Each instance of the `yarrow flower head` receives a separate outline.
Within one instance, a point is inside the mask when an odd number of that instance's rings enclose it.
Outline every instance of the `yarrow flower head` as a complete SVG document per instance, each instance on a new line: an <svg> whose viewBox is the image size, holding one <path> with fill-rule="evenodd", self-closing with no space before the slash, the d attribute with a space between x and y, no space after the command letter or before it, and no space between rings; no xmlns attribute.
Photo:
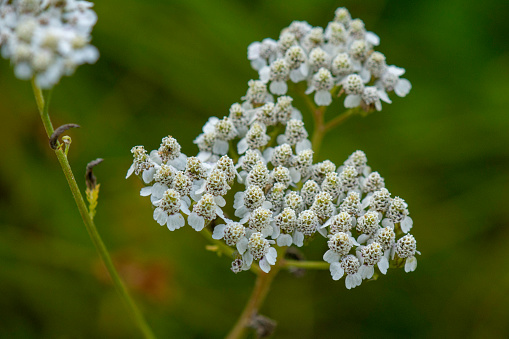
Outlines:
<svg viewBox="0 0 509 339"><path fill-rule="evenodd" d="M288 82L305 82L308 94L314 93L314 100L307 101L318 115L337 97L344 95L344 106L350 108L360 107L366 111L381 110L381 101L390 102L387 94L393 91L399 96L407 95L411 84L402 77L404 70L387 64L386 57L372 48L380 43L378 36L366 30L363 20L352 18L347 9L339 8L326 28L314 27L303 21L294 21L280 33L278 41L268 38L248 46L248 58L261 79L249 81L245 97L225 110L225 118L211 117L202 128L202 132L194 141L198 148L197 155L187 157L175 137L165 137L157 150L147 152L143 146L132 147L133 161L127 176L135 173L145 184L139 194L150 197L154 210L153 219L173 231L189 224L196 232L205 229L216 241L224 241L224 245L210 248L231 255L231 270L235 273L247 270L269 272L276 263L278 254L284 255L287 247L303 247L313 240L324 238L328 247L323 256L334 281L344 277L346 288L351 289L377 274L386 274L390 267L403 267L408 272L416 269L416 240L409 232L413 224L406 201L398 197L392 198L380 173L370 169L365 152L356 150L339 166L328 159L315 164L311 142L301 113L293 105L293 98L287 95ZM283 260L280 265L286 265L292 260ZM30 31L28 23L22 30Z"/></svg>
<svg viewBox="0 0 509 339"><path fill-rule="evenodd" d="M95 63L99 56L98 50L90 44L92 29L97 20L97 16L92 9L94 3L78 0L54 1L32 0L15 0L11 1L3 0L0 6L0 41L1 53L3 57L10 60L16 76L24 81L34 78L37 85L42 88L50 88L57 84L62 76L73 74L77 67L85 63Z"/></svg>
<svg viewBox="0 0 509 339"><path fill-rule="evenodd" d="M391 103L388 93L393 92L402 97L407 95L411 88L410 81L399 77L406 71L402 68L388 65L384 54L373 49L380 44L380 39L375 33L367 31L364 22L360 19L353 19L347 9L339 7L333 21L329 22L325 29L321 27L314 27L303 21L295 21L281 31L278 42L269 38L251 44L248 48L248 57L254 69L259 71L260 78L263 83L271 82L270 91L277 95L284 95L287 91L287 81L297 82L306 81L308 87L307 94L315 92L315 103L320 106L329 106L332 102L332 94L345 92L346 96L344 103L346 108L360 107L366 111L381 110L381 101ZM265 102L264 96L257 103Z"/></svg>

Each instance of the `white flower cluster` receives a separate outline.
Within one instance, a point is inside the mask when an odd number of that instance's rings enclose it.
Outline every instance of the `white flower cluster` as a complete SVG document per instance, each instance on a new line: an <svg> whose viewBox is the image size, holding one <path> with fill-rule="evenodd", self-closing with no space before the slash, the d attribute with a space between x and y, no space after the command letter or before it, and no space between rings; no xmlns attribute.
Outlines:
<svg viewBox="0 0 509 339"><path fill-rule="evenodd" d="M236 254L232 266L234 273L249 269L255 260L264 272L268 272L277 260L277 248L292 246L302 247L318 233L327 238L329 250L324 254L324 260L329 263L332 277L337 280L344 276L347 288L358 286L363 280L372 278L376 266L382 274L386 273L392 260L394 268L405 263L406 272L416 269L416 241L409 233L412 223L405 201L398 197L392 198L379 172L371 172L364 152L356 151L339 167L329 160L313 164L313 154L306 130L298 112L291 105L292 99L286 96L280 97L274 105L264 85L261 81L250 81L248 92L242 103L232 105L229 116L222 119L213 117L204 125L203 132L195 141L200 151L196 157L185 157L177 141L171 137L163 138L161 146L148 154L142 146L133 147L134 161L127 175L138 174L147 186L141 190L141 195L150 196L154 207L154 220L172 230L178 229L187 223L199 232L210 224L214 239L223 239L227 245L235 248ZM235 184L235 195L226 196Z"/></svg>
<svg viewBox="0 0 509 339"><path fill-rule="evenodd" d="M2 57L10 60L14 67L15 76L26 81L34 77L38 86L42 88L50 88L57 84L63 75L72 75L77 67L82 64L96 62L99 56L98 50L90 44L91 36L91 31L97 20L97 14L91 9L94 3L78 0L0 0L0 44Z"/></svg>
<svg viewBox="0 0 509 339"><path fill-rule="evenodd" d="M248 48L248 57L253 68L258 71L260 80L264 83L270 82L269 91L276 95L286 95L288 87L287 82L290 80L295 83L307 81L307 94L315 93L314 98L316 104L320 106L329 106L332 101L332 94L345 92L344 106L348 108L361 107L367 111L374 109L381 111L381 101L391 103L388 93L393 91L402 98L410 92L411 85L408 80L400 77L405 73L405 69L386 64L386 57L381 53L373 50L374 46L379 46L380 40L376 34L366 31L364 23L361 19L352 19L347 8L337 8L333 22L329 22L326 28L312 26L304 21L295 21L281 31L278 41L270 38L250 44Z"/></svg>
<svg viewBox="0 0 509 339"><path fill-rule="evenodd" d="M132 148L134 161L127 175L137 174L147 186L141 190L141 195L150 196L154 207L154 220L173 231L187 224L199 231L208 226L215 240L224 240L225 244L235 249L231 270L236 273L250 268L256 260L261 270L267 273L289 246L303 247L319 233L326 238L328 249L322 257L329 264L332 277L336 281L344 276L346 287L350 289L373 277L376 269L384 275L390 267L404 267L407 272L416 270L416 241L409 232L413 225L406 202L398 197L391 198L383 177L369 168L365 152L355 151L340 167L328 160L313 164L313 152L301 114L293 105L293 99L286 94L288 78L297 83L306 79L318 105L330 105L332 92L340 87L346 93L345 106L380 109L380 99L389 101L386 91L394 91L402 97L408 93L411 83L399 77L404 70L386 65L384 56L371 48L379 43L377 35L365 31L362 20L352 20L347 9L339 8L334 19L325 30L296 21L283 31L279 41L268 39L249 46L249 58L260 73L260 80L249 80L246 95L232 105L227 116L210 118L194 142L199 150L196 156L188 157L181 153L181 147L173 137L164 137L158 150L147 153L142 145ZM374 87L365 85L374 81Z"/></svg>

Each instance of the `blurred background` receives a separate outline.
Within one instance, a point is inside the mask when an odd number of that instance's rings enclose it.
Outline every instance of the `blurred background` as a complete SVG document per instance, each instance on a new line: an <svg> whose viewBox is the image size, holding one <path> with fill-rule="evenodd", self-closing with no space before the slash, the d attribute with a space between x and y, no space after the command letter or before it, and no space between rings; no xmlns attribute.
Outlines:
<svg viewBox="0 0 509 339"><path fill-rule="evenodd" d="M139 196L140 180L124 177L132 161L130 150L135 144L157 149L162 137L171 134L179 140L188 155L197 152L192 141L210 115L225 116L231 104L245 94L248 80L257 76L246 59L247 44L268 37L277 38L281 29L294 20L306 20L313 25L326 26L338 6L345 6L382 39L378 50L386 54L388 63L404 67L413 87L410 94L366 118L355 117L326 137L320 158L342 163L350 153L361 148L368 156L370 166L384 175L388 189L408 202L421 255L416 273L390 270L388 276L347 291L343 280L334 283L327 271L308 271L301 279L283 271L276 280L261 313L278 321L276 338L349 337L446 337L509 338L509 208L507 204L509 188L509 43L509 2L500 0L471 1L451 0L399 1L214 1L110 0L95 3L99 20L92 36L102 55L96 65L81 66L73 77L64 78L54 91L51 108L54 125L73 122L83 127L70 132L73 141L69 158L83 191L86 163L100 156L106 160L94 170L101 187L96 223L125 280L160 338L222 338L244 307L255 278L249 271L235 276L229 269L230 261L205 250L206 241L188 227L172 233L153 221L150 201ZM1 160L0 176L0 338L138 338L138 333L109 281L86 232L56 158L48 146L29 83L16 79L6 59L0 61ZM327 244L318 241L305 251L308 258L319 260Z"/></svg>

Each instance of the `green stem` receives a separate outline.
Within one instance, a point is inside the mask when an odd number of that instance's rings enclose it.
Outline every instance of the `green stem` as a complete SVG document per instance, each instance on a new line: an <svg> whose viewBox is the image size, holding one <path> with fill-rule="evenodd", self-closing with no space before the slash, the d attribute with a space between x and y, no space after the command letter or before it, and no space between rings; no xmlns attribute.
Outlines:
<svg viewBox="0 0 509 339"><path fill-rule="evenodd" d="M128 291L115 268L107 249L103 242L91 217L76 181L67 158L63 151L58 146L55 151L58 160L61 166L85 226L100 257L107 269L115 287L132 315L137 325L145 338L156 338ZM34 80L32 80L33 89L38 108L48 137L50 137L54 130L48 112L49 100L45 100L41 89L36 85Z"/></svg>
<svg viewBox="0 0 509 339"><path fill-rule="evenodd" d="M239 339L245 337L247 331L251 324L253 317L257 315L259 310L263 303L270 289L272 282L282 266L285 249L278 248L278 259L275 265L271 269L269 273L265 273L260 271L256 280L254 289L242 313L234 326L227 336L226 339Z"/></svg>
<svg viewBox="0 0 509 339"><path fill-rule="evenodd" d="M308 269L325 270L329 269L330 264L326 262L322 261L307 261L289 260L285 260L284 266L282 267L287 268L301 268Z"/></svg>
<svg viewBox="0 0 509 339"><path fill-rule="evenodd" d="M326 132L324 121L324 117L326 106L321 107L317 108L313 111L314 123L314 129L312 139L312 144L313 150L317 155L321 147L322 142Z"/></svg>
<svg viewBox="0 0 509 339"><path fill-rule="evenodd" d="M346 111L329 121L324 125L325 133L326 133L337 126L341 124L345 121L351 116L358 112L358 108L353 108Z"/></svg>

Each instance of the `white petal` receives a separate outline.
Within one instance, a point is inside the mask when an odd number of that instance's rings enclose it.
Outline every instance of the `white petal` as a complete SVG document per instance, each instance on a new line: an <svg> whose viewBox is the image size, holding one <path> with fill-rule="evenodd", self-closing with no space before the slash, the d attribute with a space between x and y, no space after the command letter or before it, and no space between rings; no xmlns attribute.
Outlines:
<svg viewBox="0 0 509 339"><path fill-rule="evenodd" d="M224 155L228 153L229 145L230 144L226 141L222 140L216 140L213 146L213 152L216 154L220 155Z"/></svg>
<svg viewBox="0 0 509 339"><path fill-rule="evenodd" d="M388 67L387 71L394 74L395 75L399 77L405 73L405 69L392 65Z"/></svg>
<svg viewBox="0 0 509 339"><path fill-rule="evenodd" d="M297 83L305 79L306 79L306 77L301 70L302 69L295 69L297 70L292 70L290 73L290 78L292 82Z"/></svg>
<svg viewBox="0 0 509 339"><path fill-rule="evenodd" d="M335 262L338 262L340 258L340 255L337 253L331 250L327 250L323 256L323 260L331 264Z"/></svg>
<svg viewBox="0 0 509 339"><path fill-rule="evenodd" d="M315 103L319 106L328 106L330 105L332 101L332 97L329 91L324 90L320 90L315 93L314 99Z"/></svg>
<svg viewBox="0 0 509 339"><path fill-rule="evenodd" d="M368 83L369 82L371 78L371 74L370 71L365 68L362 68L359 75L364 83Z"/></svg>
<svg viewBox="0 0 509 339"><path fill-rule="evenodd" d="M197 158L201 161L203 162L208 161L212 154L211 152L205 151L201 151L197 154Z"/></svg>
<svg viewBox="0 0 509 339"><path fill-rule="evenodd" d="M353 280L354 278L355 286L353 287L360 286L362 282L362 278L359 273L357 273L353 275Z"/></svg>
<svg viewBox="0 0 509 339"><path fill-rule="evenodd" d="M293 235L293 243L298 247L302 247L303 245L304 236L302 232L296 231L295 231Z"/></svg>
<svg viewBox="0 0 509 339"><path fill-rule="evenodd" d="M272 207L272 203L268 201L265 201L263 202L261 207L267 209L271 209Z"/></svg>
<svg viewBox="0 0 509 339"><path fill-rule="evenodd" d="M405 272L410 272L415 271L415 270L417 266L417 260L415 256L413 256L407 258L405 264Z"/></svg>
<svg viewBox="0 0 509 339"><path fill-rule="evenodd" d="M238 250L240 254L243 254L247 249L248 238L244 237L238 241L236 246L237 248L237 252Z"/></svg>
<svg viewBox="0 0 509 339"><path fill-rule="evenodd" d="M161 208L156 208L154 211L153 216L155 221L156 220L161 226L165 224L166 224L168 216Z"/></svg>
<svg viewBox="0 0 509 339"><path fill-rule="evenodd" d="M233 205L235 209L237 209L243 206L244 206L244 194L246 194L242 191L240 192L235 193L234 198L234 203Z"/></svg>
<svg viewBox="0 0 509 339"><path fill-rule="evenodd" d="M372 45L377 46L380 44L380 38L375 33L371 32L367 31L369 32L366 32L365 37L366 41L367 41L372 44Z"/></svg>
<svg viewBox="0 0 509 339"><path fill-rule="evenodd" d="M264 256L259 262L259 266L262 271L266 273L269 273L271 268L270 264L268 262Z"/></svg>
<svg viewBox="0 0 509 339"><path fill-rule="evenodd" d="M275 248L271 247L270 247L266 255L265 256L266 259L269 264L274 265L276 262L277 256L277 252Z"/></svg>
<svg viewBox="0 0 509 339"><path fill-rule="evenodd" d="M126 177L126 179L130 177L134 171L135 167L134 163L133 163L128 170Z"/></svg>
<svg viewBox="0 0 509 339"><path fill-rule="evenodd" d="M193 201L197 202L201 199L202 195L203 194L198 194L192 190L190 193L190 197L191 197Z"/></svg>
<svg viewBox="0 0 509 339"><path fill-rule="evenodd" d="M152 167L144 171L143 172L142 177L144 182L148 184L149 183L153 180L153 177L155 173L155 169L156 168Z"/></svg>
<svg viewBox="0 0 509 339"><path fill-rule="evenodd" d="M384 255L380 261L379 261L377 265L381 273L385 275L386 274L389 267L389 262L388 260Z"/></svg>
<svg viewBox="0 0 509 339"><path fill-rule="evenodd" d="M410 91L412 87L410 82L406 79L402 78L403 79L399 79L394 89L395 93L399 96L401 97L405 97Z"/></svg>
<svg viewBox="0 0 509 339"><path fill-rule="evenodd" d="M235 211L234 215L240 218L245 218L246 214L250 211L243 205L241 207L236 210Z"/></svg>
<svg viewBox="0 0 509 339"><path fill-rule="evenodd" d="M273 231L273 227L270 225L261 230L261 232L264 238L265 238L272 235Z"/></svg>
<svg viewBox="0 0 509 339"><path fill-rule="evenodd" d="M345 279L345 284L347 289L350 289L356 287L356 283L355 278L353 275L347 275L347 277Z"/></svg>
<svg viewBox="0 0 509 339"><path fill-rule="evenodd" d="M304 77L308 77L307 76L309 72L309 69L307 63L305 62L303 63L302 63L300 67L299 68L299 69L301 73Z"/></svg>
<svg viewBox="0 0 509 339"><path fill-rule="evenodd" d="M168 160L168 164L176 168L177 170L184 171L186 166L187 160L187 156L183 154L182 154L177 158L173 160L169 161Z"/></svg>
<svg viewBox="0 0 509 339"><path fill-rule="evenodd" d="M243 260L245 264L246 265L250 267L252 263L253 259L253 257L250 251L246 251L243 255Z"/></svg>
<svg viewBox="0 0 509 339"><path fill-rule="evenodd" d="M277 244L279 247L290 246L291 246L292 242L292 236L288 234L280 234L280 235L277 239Z"/></svg>
<svg viewBox="0 0 509 339"><path fill-rule="evenodd" d="M373 276L374 272L374 268L375 267L371 266L362 265L359 270L359 273L363 279L369 279Z"/></svg>
<svg viewBox="0 0 509 339"><path fill-rule="evenodd" d="M290 176L292 180L293 183L297 183L299 182L301 178L301 174L300 173L295 167L291 167L289 170Z"/></svg>
<svg viewBox="0 0 509 339"><path fill-rule="evenodd" d="M181 197L181 201L182 201L187 205L185 206L189 206L191 205L191 201L189 197L187 196L183 196L185 197Z"/></svg>
<svg viewBox="0 0 509 339"><path fill-rule="evenodd" d="M278 238L280 234L280 230L278 226L277 227L274 221L272 221L271 226L273 229L273 231L271 235L272 239L274 239Z"/></svg>
<svg viewBox="0 0 509 339"><path fill-rule="evenodd" d="M358 237L357 242L361 244L367 241L370 237L371 236L364 234L362 234Z"/></svg>
<svg viewBox="0 0 509 339"><path fill-rule="evenodd" d="M152 187L152 195L156 197L162 198L164 194L168 188L169 187L160 183L155 183Z"/></svg>
<svg viewBox="0 0 509 339"><path fill-rule="evenodd" d="M170 231L173 231L185 225L185 221L183 217L179 212L178 214L170 215L167 220L167 226Z"/></svg>
<svg viewBox="0 0 509 339"><path fill-rule="evenodd" d="M304 139L300 141L296 144L296 153L300 153L300 152L305 150L312 149L312 146L311 141L308 140L308 139Z"/></svg>
<svg viewBox="0 0 509 339"><path fill-rule="evenodd" d="M380 90L379 88L378 93L381 100L387 103L392 103L392 102L389 97L386 91L384 90Z"/></svg>
<svg viewBox="0 0 509 339"><path fill-rule="evenodd" d="M188 218L188 223L191 227L197 231L201 231L204 227L205 225L205 221L203 217L199 216L194 212L190 214Z"/></svg>
<svg viewBox="0 0 509 339"><path fill-rule="evenodd" d="M237 249L240 254L242 254L247 250L248 244L248 239L245 237L244 237L238 241L236 245Z"/></svg>
<svg viewBox="0 0 509 339"><path fill-rule="evenodd" d="M318 227L317 230L319 234L326 238L327 238L327 236L328 232L326 228Z"/></svg>
<svg viewBox="0 0 509 339"><path fill-rule="evenodd" d="M223 219L223 220L225 219L224 214L222 210L219 206L216 206L216 215Z"/></svg>
<svg viewBox="0 0 509 339"><path fill-rule="evenodd" d="M351 95L347 95L344 102L344 106L347 108L352 108L357 107L360 105L361 101L361 96L359 95L349 94Z"/></svg>
<svg viewBox="0 0 509 339"><path fill-rule="evenodd" d="M335 262L331 264L329 269L331 273L332 279L337 281L337 280L341 279L344 274L344 270L339 262Z"/></svg>
<svg viewBox="0 0 509 339"><path fill-rule="evenodd" d="M239 142L237 146L238 152L239 154L243 154L247 151L248 147L248 144L246 138L242 138Z"/></svg>
<svg viewBox="0 0 509 339"><path fill-rule="evenodd" d="M215 132L215 127L218 122L219 122L219 118L214 116L211 116L202 128L203 132L206 133L211 133Z"/></svg>
<svg viewBox="0 0 509 339"><path fill-rule="evenodd" d="M276 140L279 146L280 145L287 143L287 139L285 135L284 134L280 134L279 136L278 134L277 140Z"/></svg>
<svg viewBox="0 0 509 339"><path fill-rule="evenodd" d="M155 202L161 200L161 197L158 197L153 194L150 197L150 199L153 205L154 204L155 206Z"/></svg>
<svg viewBox="0 0 509 339"><path fill-rule="evenodd" d="M286 82L282 81L273 81L272 83L271 81L270 88L269 86L271 93L272 93L276 95L284 95L287 93L288 87Z"/></svg>
<svg viewBox="0 0 509 339"><path fill-rule="evenodd" d="M260 42L252 42L248 47L248 60L253 60L258 58L261 44Z"/></svg>
<svg viewBox="0 0 509 339"><path fill-rule="evenodd" d="M401 225L401 229L404 233L408 233L412 227L413 225L413 220L408 216L406 216L402 221L400 225Z"/></svg>
<svg viewBox="0 0 509 339"><path fill-rule="evenodd" d="M265 163L267 163L271 160L274 150L274 148L272 147L268 147L263 151L263 155L262 156L265 161Z"/></svg>
<svg viewBox="0 0 509 339"><path fill-rule="evenodd" d="M227 204L226 203L225 199L221 196L218 196L214 197L214 199L217 205L221 207L223 207Z"/></svg>
<svg viewBox="0 0 509 339"><path fill-rule="evenodd" d="M181 200L181 208L180 206L181 211L187 215L191 214L191 211L190 211L188 206L190 206L190 202L186 202L185 200ZM183 197L186 198L188 197Z"/></svg>
<svg viewBox="0 0 509 339"><path fill-rule="evenodd" d="M293 108L291 116L291 119L302 120L303 118L302 114L297 108Z"/></svg>
<svg viewBox="0 0 509 339"><path fill-rule="evenodd" d="M157 150L152 150L149 155L150 160L159 165L161 165L162 161L161 157L159 155Z"/></svg>
<svg viewBox="0 0 509 339"><path fill-rule="evenodd" d="M20 63L15 66L14 70L16 77L22 80L27 80L31 78L33 73L32 69L28 63L24 62ZM40 86L43 87L52 87L50 86Z"/></svg>
<svg viewBox="0 0 509 339"><path fill-rule="evenodd" d="M383 227L389 227L393 229L394 229L394 224L390 219L386 218L384 218L381 223Z"/></svg>
<svg viewBox="0 0 509 339"><path fill-rule="evenodd" d="M267 83L270 79L270 67L266 66L263 66L259 71L259 76L260 80L264 83Z"/></svg>
<svg viewBox="0 0 509 339"><path fill-rule="evenodd" d="M218 240L223 238L225 229L227 226L224 224L220 224L216 226L215 227L212 236L212 238Z"/></svg>
<svg viewBox="0 0 509 339"><path fill-rule="evenodd" d="M140 191L140 195L143 196L147 196L151 195L152 191L152 186L146 186L148 187L143 187Z"/></svg>
<svg viewBox="0 0 509 339"><path fill-rule="evenodd" d="M361 206L362 209L364 209L368 207L370 205L371 199L372 194L368 194L362 201Z"/></svg>

